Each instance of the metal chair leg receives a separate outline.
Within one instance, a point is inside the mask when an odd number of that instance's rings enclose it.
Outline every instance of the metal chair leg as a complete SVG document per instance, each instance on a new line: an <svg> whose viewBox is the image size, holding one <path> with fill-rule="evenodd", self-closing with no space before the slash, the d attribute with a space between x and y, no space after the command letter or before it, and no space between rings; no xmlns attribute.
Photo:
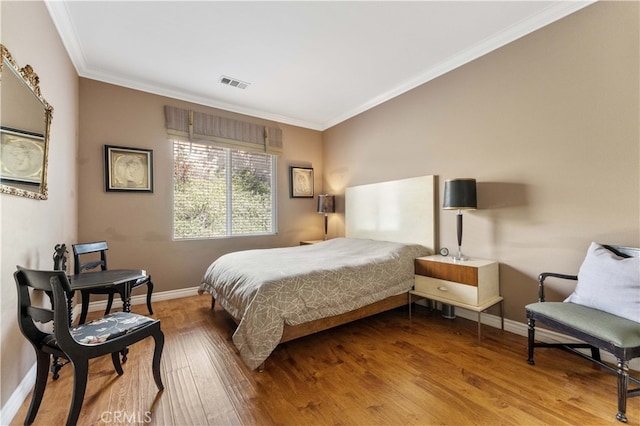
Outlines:
<svg viewBox="0 0 640 426"><path fill-rule="evenodd" d="M629 378L629 372L628 361L618 360L617 364L618 368L617 372L618 376L618 412L616 415L616 419L622 422L626 423L628 420L626 416L626 411L627 393Z"/></svg>
<svg viewBox="0 0 640 426"><path fill-rule="evenodd" d="M534 358L534 351L535 329L535 320L530 318L528 320L528 358L527 362L531 365L535 365Z"/></svg>

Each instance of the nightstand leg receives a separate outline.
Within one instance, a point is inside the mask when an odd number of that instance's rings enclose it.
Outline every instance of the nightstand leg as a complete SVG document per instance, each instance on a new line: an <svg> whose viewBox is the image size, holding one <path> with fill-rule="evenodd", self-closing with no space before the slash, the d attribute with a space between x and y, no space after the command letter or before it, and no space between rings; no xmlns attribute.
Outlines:
<svg viewBox="0 0 640 426"><path fill-rule="evenodd" d="M481 345L481 313L482 312L478 311L478 345Z"/></svg>

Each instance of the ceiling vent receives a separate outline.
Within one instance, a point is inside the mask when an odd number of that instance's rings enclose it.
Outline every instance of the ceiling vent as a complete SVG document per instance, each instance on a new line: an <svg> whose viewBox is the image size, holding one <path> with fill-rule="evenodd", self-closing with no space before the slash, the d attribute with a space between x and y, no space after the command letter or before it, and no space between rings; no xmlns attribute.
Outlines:
<svg viewBox="0 0 640 426"><path fill-rule="evenodd" d="M221 77L219 81L220 83L241 89L245 89L251 84L246 82L245 82L229 77L225 76L221 76Z"/></svg>

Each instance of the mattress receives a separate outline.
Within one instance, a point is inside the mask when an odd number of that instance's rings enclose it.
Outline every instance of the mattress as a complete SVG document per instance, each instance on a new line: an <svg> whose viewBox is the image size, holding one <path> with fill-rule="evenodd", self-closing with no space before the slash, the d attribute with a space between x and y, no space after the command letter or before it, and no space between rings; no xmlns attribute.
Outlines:
<svg viewBox="0 0 640 426"><path fill-rule="evenodd" d="M239 323L233 336L233 340L244 362L252 369L257 368L271 353L281 340L284 324L295 325L348 312L397 294L410 290L413 284L414 258L429 255L429 249L420 245L361 239L337 238L316 244L282 248L248 250L226 254L213 262L208 268L202 280L200 292L209 292Z"/></svg>

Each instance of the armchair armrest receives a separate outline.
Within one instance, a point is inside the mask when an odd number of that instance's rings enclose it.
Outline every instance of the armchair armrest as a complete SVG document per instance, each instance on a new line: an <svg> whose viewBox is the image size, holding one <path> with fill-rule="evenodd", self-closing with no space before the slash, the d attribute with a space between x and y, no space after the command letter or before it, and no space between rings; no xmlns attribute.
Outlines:
<svg viewBox="0 0 640 426"><path fill-rule="evenodd" d="M546 278L550 277L563 279L576 280L578 279L577 275L572 275L564 274L549 272L543 272L538 276L539 290L539 297L538 302L545 302L544 287L544 282Z"/></svg>

